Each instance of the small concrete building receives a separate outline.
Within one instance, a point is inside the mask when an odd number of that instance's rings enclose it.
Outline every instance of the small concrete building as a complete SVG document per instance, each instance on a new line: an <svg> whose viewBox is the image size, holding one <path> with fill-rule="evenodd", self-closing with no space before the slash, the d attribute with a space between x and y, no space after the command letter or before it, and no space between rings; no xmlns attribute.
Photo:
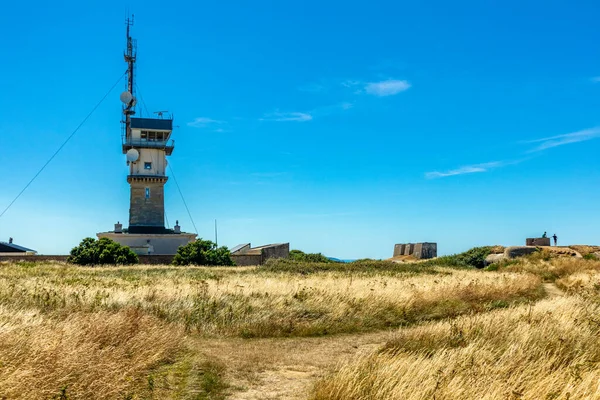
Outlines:
<svg viewBox="0 0 600 400"><path fill-rule="evenodd" d="M424 242L420 243L396 244L394 250L393 257L404 256L411 256L416 259L428 259L437 257L437 243Z"/></svg>
<svg viewBox="0 0 600 400"><path fill-rule="evenodd" d="M526 246L549 246L551 245L550 240L550 238L546 237L547 238L541 237L543 238L526 238Z"/></svg>
<svg viewBox="0 0 600 400"><path fill-rule="evenodd" d="M262 265L268 258L287 258L289 255L289 243L285 243L271 244L252 248L250 243L244 243L236 246L230 249L231 256L234 262L239 266Z"/></svg>
<svg viewBox="0 0 600 400"><path fill-rule="evenodd" d="M8 242L0 242L0 255L34 255L38 253L34 250L17 245L13 243L13 238L11 237Z"/></svg>

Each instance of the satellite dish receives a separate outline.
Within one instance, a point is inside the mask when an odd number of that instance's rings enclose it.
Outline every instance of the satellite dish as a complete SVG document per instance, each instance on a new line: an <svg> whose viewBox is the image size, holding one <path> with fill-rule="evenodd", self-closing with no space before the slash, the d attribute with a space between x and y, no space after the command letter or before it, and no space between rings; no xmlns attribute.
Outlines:
<svg viewBox="0 0 600 400"><path fill-rule="evenodd" d="M134 149L129 149L126 154L127 161L130 162L134 162L138 160L139 158L139 154L138 150Z"/></svg>
<svg viewBox="0 0 600 400"><path fill-rule="evenodd" d="M133 96L130 92L126 91L125 91L120 94L120 99L123 103L127 105L133 100Z"/></svg>

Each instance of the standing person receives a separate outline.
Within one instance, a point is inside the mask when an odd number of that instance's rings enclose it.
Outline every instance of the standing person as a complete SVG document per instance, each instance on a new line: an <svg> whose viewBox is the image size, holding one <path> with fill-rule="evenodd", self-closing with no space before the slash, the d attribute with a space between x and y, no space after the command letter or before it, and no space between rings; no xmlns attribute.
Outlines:
<svg viewBox="0 0 600 400"><path fill-rule="evenodd" d="M557 236L555 233L552 237L554 241L554 246L557 246Z"/></svg>

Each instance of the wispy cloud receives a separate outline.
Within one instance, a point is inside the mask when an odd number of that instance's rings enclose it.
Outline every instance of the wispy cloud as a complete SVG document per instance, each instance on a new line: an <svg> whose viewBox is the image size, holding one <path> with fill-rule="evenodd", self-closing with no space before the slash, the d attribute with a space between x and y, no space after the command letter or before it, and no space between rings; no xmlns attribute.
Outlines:
<svg viewBox="0 0 600 400"><path fill-rule="evenodd" d="M428 179L432 179L460 175L486 172L490 170L508 165L515 164L521 162L521 160L517 161L498 161L462 166L456 169L440 172L438 171L428 172L424 175Z"/></svg>
<svg viewBox="0 0 600 400"><path fill-rule="evenodd" d="M260 120L264 121L268 121L289 122L291 121L296 122L304 122L312 120L313 116L309 113L303 112L275 112L273 113L265 114L264 118L260 118Z"/></svg>
<svg viewBox="0 0 600 400"><path fill-rule="evenodd" d="M315 118L321 117L344 111L353 108L354 104L350 102L343 102L337 104L319 107L307 112L277 112L265 114L263 118L258 119L262 121L295 122L304 122L313 120Z"/></svg>
<svg viewBox="0 0 600 400"><path fill-rule="evenodd" d="M592 77L590 80L595 83L600 83L600 76L595 76L597 77Z"/></svg>
<svg viewBox="0 0 600 400"><path fill-rule="evenodd" d="M592 128L570 133L543 138L524 142L525 143L540 143L538 146L528 151L529 153L542 151L551 148L565 145L594 139L600 137L600 127Z"/></svg>
<svg viewBox="0 0 600 400"><path fill-rule="evenodd" d="M395 80L392 79L383 81L375 82L371 82L367 84L364 89L367 94L369 94L381 97L395 95L404 91L408 90L411 86L409 82L405 80Z"/></svg>
<svg viewBox="0 0 600 400"><path fill-rule="evenodd" d="M348 110L354 107L354 104L350 102L344 102L340 103L316 108L310 111L310 115L314 117L321 117L341 112Z"/></svg>
<svg viewBox="0 0 600 400"><path fill-rule="evenodd" d="M220 124L224 123L224 121L215 120L210 118L203 117L199 117L197 118L196 118L192 121L187 123L188 126L198 128L205 128L209 126L209 125Z"/></svg>

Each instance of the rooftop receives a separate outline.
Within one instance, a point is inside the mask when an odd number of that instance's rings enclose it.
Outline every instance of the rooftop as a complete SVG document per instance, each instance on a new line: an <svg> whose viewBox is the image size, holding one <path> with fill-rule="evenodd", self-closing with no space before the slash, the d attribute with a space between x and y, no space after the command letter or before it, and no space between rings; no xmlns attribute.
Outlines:
<svg viewBox="0 0 600 400"><path fill-rule="evenodd" d="M163 130L172 131L173 122L172 119L167 119L145 118L131 118L131 128L138 129L144 129Z"/></svg>
<svg viewBox="0 0 600 400"><path fill-rule="evenodd" d="M37 251L27 248L14 244L15 243L0 242L0 252L35 252Z"/></svg>

